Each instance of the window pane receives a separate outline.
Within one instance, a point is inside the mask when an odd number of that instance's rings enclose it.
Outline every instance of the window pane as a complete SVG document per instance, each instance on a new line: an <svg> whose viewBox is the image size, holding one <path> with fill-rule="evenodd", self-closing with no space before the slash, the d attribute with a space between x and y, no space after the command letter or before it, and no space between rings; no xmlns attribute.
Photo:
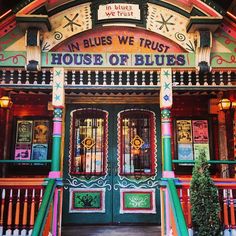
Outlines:
<svg viewBox="0 0 236 236"><path fill-rule="evenodd" d="M73 154L72 173L75 174L94 175L103 174L104 170L104 162L106 146L105 133L106 113L96 110L80 110L74 113L73 122Z"/></svg>
<svg viewBox="0 0 236 236"><path fill-rule="evenodd" d="M153 122L152 113L144 111L131 111L122 112L120 123L121 134L120 141L121 167L121 174L126 175L133 175L137 174L148 175L153 174L153 161L151 161L154 157L154 149L153 145L154 133Z"/></svg>

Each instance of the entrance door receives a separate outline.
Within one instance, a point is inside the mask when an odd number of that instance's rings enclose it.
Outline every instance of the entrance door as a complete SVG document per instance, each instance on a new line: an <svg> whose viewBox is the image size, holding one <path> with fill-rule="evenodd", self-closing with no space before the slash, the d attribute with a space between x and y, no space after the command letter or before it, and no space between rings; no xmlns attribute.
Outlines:
<svg viewBox="0 0 236 236"><path fill-rule="evenodd" d="M156 107L145 108L137 106L134 107L121 105L103 106L90 106L72 105L68 107L66 115L66 123L64 169L64 176L65 188L63 200L63 223L83 224L116 223L153 223L160 224L160 213L159 184L158 180L161 172L160 161L160 110Z"/></svg>

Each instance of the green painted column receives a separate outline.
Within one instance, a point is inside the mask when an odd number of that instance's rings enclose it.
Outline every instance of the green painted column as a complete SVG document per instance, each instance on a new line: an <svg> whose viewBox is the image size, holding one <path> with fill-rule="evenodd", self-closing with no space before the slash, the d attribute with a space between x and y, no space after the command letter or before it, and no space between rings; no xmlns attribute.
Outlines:
<svg viewBox="0 0 236 236"><path fill-rule="evenodd" d="M52 149L52 158L51 171L49 175L49 177L54 178L59 178L60 176L60 159L61 145L62 127L62 115L63 113L62 108L54 108L53 128L53 132Z"/></svg>
<svg viewBox="0 0 236 236"><path fill-rule="evenodd" d="M166 109L166 108L161 110L161 120L162 138L162 152L163 170L166 171L172 171L172 157L171 138L171 113L170 109Z"/></svg>
<svg viewBox="0 0 236 236"><path fill-rule="evenodd" d="M60 170L61 148L62 126L62 120L63 110L65 102L65 98L64 79L64 68L53 68L53 79L52 104L54 109L53 126L53 131L52 152L52 158L51 171L49 174L49 178L60 178Z"/></svg>

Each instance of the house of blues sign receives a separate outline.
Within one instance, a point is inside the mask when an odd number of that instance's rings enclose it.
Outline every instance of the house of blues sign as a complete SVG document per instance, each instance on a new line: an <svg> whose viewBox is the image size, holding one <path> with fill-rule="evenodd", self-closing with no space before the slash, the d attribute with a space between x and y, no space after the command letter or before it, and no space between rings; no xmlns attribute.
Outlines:
<svg viewBox="0 0 236 236"><path fill-rule="evenodd" d="M148 31L130 27L120 27L105 27L96 29L82 33L66 40L56 46L49 52L42 52L42 67L77 67L81 68L88 67L92 68L101 67L144 67L148 68L163 67L195 67L195 53L188 53L179 45L160 35ZM24 52L15 54L12 52L5 52L4 55L1 55L2 63L7 66L20 66L25 64L26 60L26 53Z"/></svg>

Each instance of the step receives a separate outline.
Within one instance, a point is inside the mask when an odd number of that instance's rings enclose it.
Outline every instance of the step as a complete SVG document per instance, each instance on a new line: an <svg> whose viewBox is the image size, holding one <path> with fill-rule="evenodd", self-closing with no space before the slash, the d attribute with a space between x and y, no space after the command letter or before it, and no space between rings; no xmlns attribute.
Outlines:
<svg viewBox="0 0 236 236"><path fill-rule="evenodd" d="M141 225L136 226L136 225L127 226L115 225L84 225L78 226L63 226L62 229L62 236L73 236L77 235L82 236L155 236L160 236L161 234L161 227L152 225L151 226Z"/></svg>

